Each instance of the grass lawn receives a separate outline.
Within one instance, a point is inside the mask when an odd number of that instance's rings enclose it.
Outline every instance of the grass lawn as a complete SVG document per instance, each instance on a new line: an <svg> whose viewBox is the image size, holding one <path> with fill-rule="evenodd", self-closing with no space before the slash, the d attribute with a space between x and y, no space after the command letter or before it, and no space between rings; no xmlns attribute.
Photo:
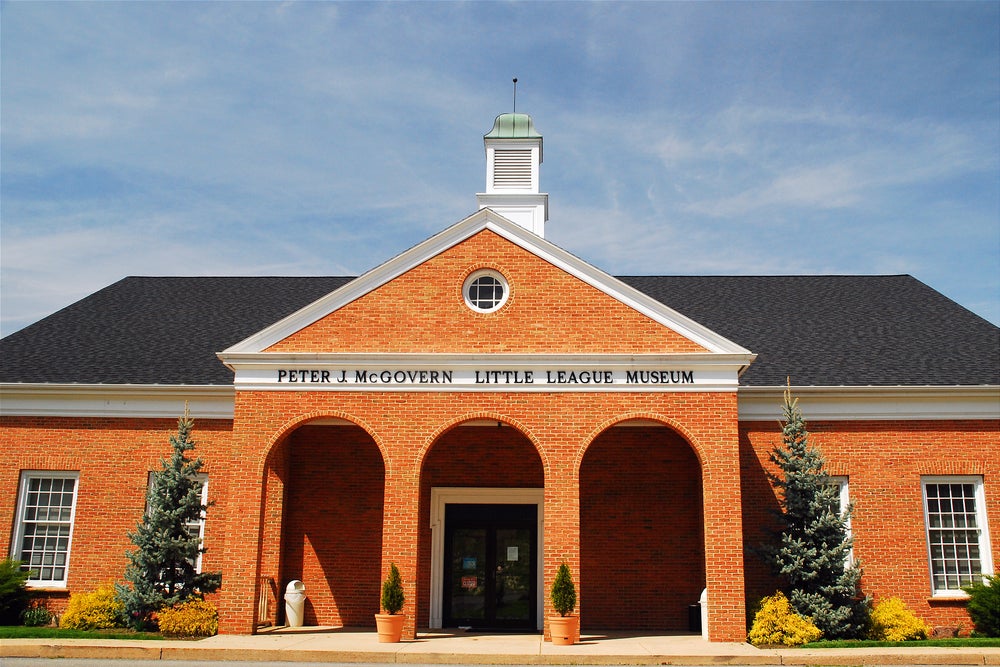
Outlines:
<svg viewBox="0 0 1000 667"><path fill-rule="evenodd" d="M8 626L0 626L0 639L27 638L91 639L117 639L152 640L167 639L158 633L142 632L134 632L123 628L103 630L81 630L44 627Z"/></svg>
<svg viewBox="0 0 1000 667"><path fill-rule="evenodd" d="M953 648L968 647L972 648L993 647L1000 647L1000 638L984 637L962 637L958 638L936 639L910 641L902 642L894 642L867 640L852 640L820 641L806 644L801 647L813 649L820 648L889 647L909 647L913 648L930 647L949 647Z"/></svg>

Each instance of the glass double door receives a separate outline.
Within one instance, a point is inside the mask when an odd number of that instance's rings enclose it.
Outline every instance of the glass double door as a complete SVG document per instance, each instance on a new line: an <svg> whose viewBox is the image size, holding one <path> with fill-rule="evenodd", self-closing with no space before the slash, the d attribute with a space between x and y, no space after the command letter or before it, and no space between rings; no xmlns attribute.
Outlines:
<svg viewBox="0 0 1000 667"><path fill-rule="evenodd" d="M535 558L537 539L537 505L450 504L446 507L445 530L445 564L443 618L445 627L463 627L497 629L536 629L537 585Z"/></svg>

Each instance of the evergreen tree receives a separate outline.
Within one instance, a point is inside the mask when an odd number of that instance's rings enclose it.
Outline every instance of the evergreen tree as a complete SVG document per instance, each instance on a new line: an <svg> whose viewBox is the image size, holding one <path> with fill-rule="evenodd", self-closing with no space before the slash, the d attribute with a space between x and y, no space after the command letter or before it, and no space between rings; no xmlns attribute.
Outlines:
<svg viewBox="0 0 1000 667"><path fill-rule="evenodd" d="M128 534L137 549L126 553L129 561L124 577L132 586L118 585L117 594L124 604L126 619L131 627L140 628L148 625L151 613L191 598L215 591L221 586L221 573L197 573L196 568L197 558L204 552L199 536L191 527L198 524L208 507L202 504L202 481L197 477L203 464L201 460L188 458L186 453L196 446L190 436L194 425L185 407L185 415L178 420L178 433L171 437L172 453L171 458L161 460L161 470L153 474L147 497L147 510L135 531Z"/></svg>
<svg viewBox="0 0 1000 667"><path fill-rule="evenodd" d="M781 491L779 516L782 528L778 534L778 546L771 545L763 550L773 569L786 582L788 598L796 612L811 619L827 639L863 637L867 629L870 599L861 595L859 587L862 571L858 565L849 563L852 542L847 529L851 508L842 513L838 490L824 470L825 461L820 451L809 444L805 420L789 389L784 393L782 445L772 451L769 459L781 469L781 475L769 475L773 484Z"/></svg>

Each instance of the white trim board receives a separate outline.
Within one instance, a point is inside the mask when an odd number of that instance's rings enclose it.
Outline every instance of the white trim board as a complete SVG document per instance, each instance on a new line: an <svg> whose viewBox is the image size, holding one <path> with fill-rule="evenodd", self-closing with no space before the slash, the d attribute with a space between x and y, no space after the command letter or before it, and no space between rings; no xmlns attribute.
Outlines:
<svg viewBox="0 0 1000 667"><path fill-rule="evenodd" d="M234 419L235 388L231 386L41 384L0 383L0 416L162 418L175 419L181 415L187 402L192 417L198 419ZM807 421L958 420L1000 420L1000 386L969 387L965 386L892 387L792 387L792 394L798 398ZM740 387L737 391L740 422L780 420L784 387Z"/></svg>
<svg viewBox="0 0 1000 667"><path fill-rule="evenodd" d="M191 418L232 420L234 416L235 390L233 386L154 385L52 384L0 383L0 416L97 417L146 418L177 418L183 415L187 404Z"/></svg>
<svg viewBox="0 0 1000 667"><path fill-rule="evenodd" d="M732 392L738 389L738 374L752 358L744 355L711 353L633 355L449 354L220 353L220 357L235 374L235 386L239 390L296 391L545 391L613 391L652 392L673 391Z"/></svg>
<svg viewBox="0 0 1000 667"><path fill-rule="evenodd" d="M831 387L793 386L790 393L799 400L799 405L807 421L825 421L944 420L1000 420L1000 386L905 386ZM741 422L781 420L784 387L741 387L738 392L738 417Z"/></svg>

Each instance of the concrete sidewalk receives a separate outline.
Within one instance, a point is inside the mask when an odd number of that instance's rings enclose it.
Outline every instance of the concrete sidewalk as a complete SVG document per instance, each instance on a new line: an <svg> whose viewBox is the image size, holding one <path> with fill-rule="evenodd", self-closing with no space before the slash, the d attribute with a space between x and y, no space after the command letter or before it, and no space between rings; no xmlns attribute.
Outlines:
<svg viewBox="0 0 1000 667"><path fill-rule="evenodd" d="M539 664L704 665L713 664L774 665L1000 665L1000 648L966 649L934 648L848 649L805 650L801 649L758 649L747 644L707 642L694 635L655 636L613 635L584 635L578 645L562 647L543 641L541 635L421 632L416 640L394 644L379 644L375 631L310 627L294 630L282 628L251 636L224 635L193 641L69 640L33 639L0 640L0 657L140 659L149 660L184 660L330 662L430 664Z"/></svg>

